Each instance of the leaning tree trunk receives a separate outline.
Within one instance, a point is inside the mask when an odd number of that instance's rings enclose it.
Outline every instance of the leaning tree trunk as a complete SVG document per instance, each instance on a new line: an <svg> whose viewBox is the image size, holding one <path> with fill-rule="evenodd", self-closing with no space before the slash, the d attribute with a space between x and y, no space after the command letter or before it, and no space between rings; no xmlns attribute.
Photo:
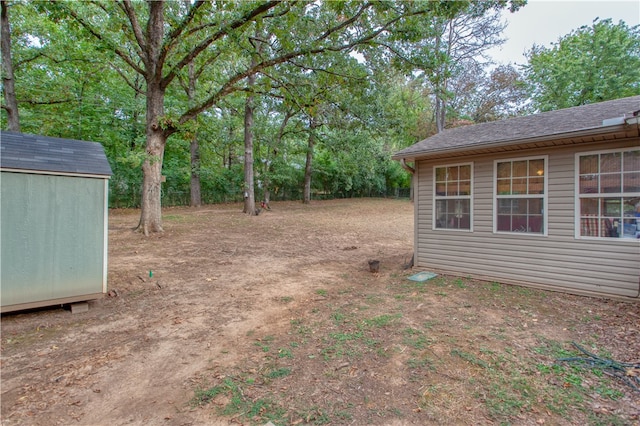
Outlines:
<svg viewBox="0 0 640 426"><path fill-rule="evenodd" d="M253 103L254 99L253 95L248 95L245 104L244 135L245 156L244 163L244 207L243 212L252 215L256 215L254 177L253 142ZM251 89L255 83L255 75L248 76L248 85Z"/></svg>
<svg viewBox="0 0 640 426"><path fill-rule="evenodd" d="M306 158L304 181L303 202L305 204L309 204L311 199L311 182L312 168L313 154L315 142L315 129L317 126L315 118L311 118L310 129L308 140L308 144Z"/></svg>
<svg viewBox="0 0 640 426"><path fill-rule="evenodd" d="M3 74L3 82L5 102L4 107L7 113L8 127L10 131L20 132L20 126L17 101L15 91L13 68L11 53L10 26L8 14L8 5L6 0L2 0L0 5L1 51Z"/></svg>

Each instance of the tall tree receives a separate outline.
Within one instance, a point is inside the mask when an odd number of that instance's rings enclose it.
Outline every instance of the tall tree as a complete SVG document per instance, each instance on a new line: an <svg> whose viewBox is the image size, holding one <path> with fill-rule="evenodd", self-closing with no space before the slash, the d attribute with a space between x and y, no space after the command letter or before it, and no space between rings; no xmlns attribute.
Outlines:
<svg viewBox="0 0 640 426"><path fill-rule="evenodd" d="M591 26L585 26L573 31L548 48L543 46L534 45L527 54L528 62L524 67L524 72L529 84L529 89L534 106L538 111L546 111L597 102L640 94L640 26L629 27L622 21L615 25L610 19L600 21L596 19Z"/></svg>
<svg viewBox="0 0 640 426"><path fill-rule="evenodd" d="M129 0L120 0L113 2L95 1L84 3L55 3L48 8L59 11L57 16L70 16L101 43L102 47L112 51L130 68L143 77L146 83L146 157L143 164L143 188L139 228L145 233L162 231L160 182L165 145L170 136L180 130L180 126L216 104L229 94L244 89L243 82L250 76L269 68L296 58L328 52L349 51L362 44L370 42L381 34L390 31L404 20L417 16L447 13L460 7L458 3L446 2L305 2L249 1L225 3L223 8L211 2L197 1L190 3L157 1L140 3ZM217 57L210 65L220 67L219 75L193 107L166 111L165 94L176 78L192 60L200 57ZM274 35L265 42L268 48L257 63L252 64L238 43L257 20L270 28L265 33Z"/></svg>
<svg viewBox="0 0 640 426"><path fill-rule="evenodd" d="M201 191L201 183L200 178L201 172L200 153L200 149L197 128L197 122L194 131L192 132L190 144L190 166L191 171L190 176L190 207L197 207L202 204ZM194 63L193 61L189 63L188 72L188 81L187 90L190 106L192 106L195 100L196 84L196 77Z"/></svg>
<svg viewBox="0 0 640 426"><path fill-rule="evenodd" d="M476 123L491 121L524 114L527 110L527 105L529 101L525 83L521 74L511 65L502 65L487 72L477 64L467 64L472 68L468 69L457 78L453 80L451 85L452 99L451 106L456 113L453 118L458 118L458 125L463 119ZM454 121L451 125L457 125Z"/></svg>
<svg viewBox="0 0 640 426"><path fill-rule="evenodd" d="M254 140L253 136L254 110L254 102L255 104L254 94L248 93L245 103L244 124L244 203L243 212L252 215L256 214L254 178ZM255 84L256 76L253 74L248 77L248 89L252 90Z"/></svg>
<svg viewBox="0 0 640 426"><path fill-rule="evenodd" d="M1 48L2 68L2 79L5 103L2 108L7 111L8 127L10 131L20 132L20 125L18 105L15 90L13 66L11 51L11 34L9 18L9 6L7 0L1 0L0 7Z"/></svg>
<svg viewBox="0 0 640 426"><path fill-rule="evenodd" d="M226 94L239 89L235 84L256 70L247 70L232 75L215 94L180 114L165 114L165 94L178 75L197 57L207 54L216 56L220 53L211 45L242 29L276 6L278 2L237 2L231 10L214 12L215 5L204 1L197 1L189 4L155 1L142 4L124 0L115 2L94 2L78 4L58 3L55 7L68 14L107 48L111 50L127 65L144 78L146 85L146 157L143 163L143 185L139 229L145 234L162 231L161 206L161 177L164 152L168 137L179 130L179 126L194 118L202 111L210 107ZM110 26L117 22L118 32L112 32Z"/></svg>
<svg viewBox="0 0 640 426"><path fill-rule="evenodd" d="M435 121L438 133L443 131L446 125L447 108L453 94L451 90L451 81L463 74L470 64L478 64L482 59L483 53L492 47L499 45L504 41L500 36L506 25L500 21L500 9L502 5L486 1L471 4L468 9L462 11L452 19L441 19L436 22L436 34L434 48L435 53L433 65L426 71L425 76L430 82L434 92Z"/></svg>
<svg viewBox="0 0 640 426"><path fill-rule="evenodd" d="M313 111L309 116L309 121L308 142L305 163L305 167L303 191L303 204L309 204L311 200L311 182L313 167L313 161L314 149L316 141L316 131L319 126L317 117Z"/></svg>
<svg viewBox="0 0 640 426"><path fill-rule="evenodd" d="M486 61L483 55L488 49L503 42L501 35L505 25L500 19L500 11L507 7L513 13L527 2L523 0L483 0L465 3L451 15L442 14L417 25L410 25L380 41L380 44L387 48L397 67L409 75L419 73L428 83L434 98L435 123L438 132L445 128L447 110L451 98L450 83L469 67L465 64Z"/></svg>

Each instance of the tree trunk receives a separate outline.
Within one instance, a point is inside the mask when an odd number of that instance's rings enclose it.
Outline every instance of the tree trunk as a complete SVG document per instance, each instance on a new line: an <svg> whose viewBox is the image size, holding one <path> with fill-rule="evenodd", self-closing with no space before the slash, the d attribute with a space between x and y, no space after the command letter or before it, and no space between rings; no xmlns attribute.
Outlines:
<svg viewBox="0 0 640 426"><path fill-rule="evenodd" d="M146 42L144 54L147 58L145 79L147 88L146 93L146 156L142 166L143 174L143 183L141 201L141 215L138 227L147 237L150 232L163 232L161 204L161 184L163 157L167 139L169 134L165 129L171 127L171 123L162 122L164 118L164 109L165 87L161 84L162 76L162 64L160 60L163 38L164 21L163 16L163 2L157 1L149 3L149 20L146 30Z"/></svg>
<svg viewBox="0 0 640 426"><path fill-rule="evenodd" d="M167 137L160 122L164 114L164 92L160 86L147 84L146 113L146 157L142 165L143 175L143 182L141 204L141 216L138 228L147 236L151 232L163 232L161 209L161 183L163 158Z"/></svg>
<svg viewBox="0 0 640 426"><path fill-rule="evenodd" d="M446 117L446 108L445 99L447 87L447 74L449 70L448 67L447 62L450 56L450 36L447 40L448 40L447 51L442 53L445 57L445 59L440 59L441 63L437 65L436 76L436 80L434 81L435 103L435 119L437 132L440 133L445 129ZM435 49L438 55L441 52L443 43L447 42L447 41L442 39L447 28L447 23L443 23L442 26L439 26L439 31L435 38Z"/></svg>
<svg viewBox="0 0 640 426"><path fill-rule="evenodd" d="M201 172L200 163L200 153L197 132L197 116L194 120L196 123L196 128L190 142L190 159L191 163L190 186L190 207L197 207L201 205L201 187L200 176ZM195 82L194 64L192 60L189 64L188 100L190 105L194 104L195 94Z"/></svg>
<svg viewBox="0 0 640 426"><path fill-rule="evenodd" d="M8 124L8 130L16 132L20 132L20 126L17 101L15 91L15 84L11 54L10 26L8 14L8 5L6 0L1 0L0 8L1 48L2 66L4 70L3 77L3 82L5 102L4 108L7 112Z"/></svg>
<svg viewBox="0 0 640 426"><path fill-rule="evenodd" d="M164 157L164 149L167 143L167 136L161 125L161 121L164 116L164 91L160 85L147 83L147 97L146 156L142 166L143 177L142 182L142 194L139 230L148 236L150 232L163 232L162 225L162 164Z"/></svg>
<svg viewBox="0 0 640 426"><path fill-rule="evenodd" d="M141 205L141 216L138 228L147 236L152 232L163 232L161 212L161 186L162 166L164 150L166 143L166 138L161 129L147 134L146 150L147 156L142 165L143 175L143 183Z"/></svg>
<svg viewBox="0 0 640 426"><path fill-rule="evenodd" d="M446 104L442 94L440 90L436 90L436 99L435 106L437 131L438 133L442 132L445 128L445 124Z"/></svg>
<svg viewBox="0 0 640 426"><path fill-rule="evenodd" d="M244 168L244 207L243 212L250 215L256 215L254 177L253 142L253 107L254 98L251 93L247 98L245 104L244 131L244 145L245 149ZM248 76L248 87L251 89L255 83L255 75Z"/></svg>
<svg viewBox="0 0 640 426"><path fill-rule="evenodd" d="M317 126L316 120L312 116L310 123L310 130L308 140L308 146L307 148L306 159L304 180L303 203L305 204L309 204L311 199L311 185L312 165L313 155L315 140L315 130Z"/></svg>
<svg viewBox="0 0 640 426"><path fill-rule="evenodd" d="M197 133L194 133L190 143L191 165L190 190L190 207L198 207L202 205L201 192L200 169L200 155L198 138Z"/></svg>

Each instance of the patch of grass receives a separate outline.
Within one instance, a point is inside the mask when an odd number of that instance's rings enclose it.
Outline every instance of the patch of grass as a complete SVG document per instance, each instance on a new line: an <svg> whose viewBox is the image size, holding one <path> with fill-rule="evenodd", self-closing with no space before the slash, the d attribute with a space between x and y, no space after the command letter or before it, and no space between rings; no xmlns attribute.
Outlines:
<svg viewBox="0 0 640 426"><path fill-rule="evenodd" d="M276 369L270 371L267 375L268 378L273 379L279 378L287 376L291 374L291 370L292 369L283 367L284 368L280 368Z"/></svg>
<svg viewBox="0 0 640 426"><path fill-rule="evenodd" d="M426 329L431 329L435 326L438 325L438 322L434 320L428 320L423 323L423 327Z"/></svg>
<svg viewBox="0 0 640 426"><path fill-rule="evenodd" d="M282 296L284 297L280 297L279 300L282 303L289 303L293 301L295 299L291 296Z"/></svg>
<svg viewBox="0 0 640 426"><path fill-rule="evenodd" d="M454 285L459 288L463 289L467 288L467 286L464 279L460 278L458 278L454 280Z"/></svg>
<svg viewBox="0 0 640 426"><path fill-rule="evenodd" d="M349 412L345 410L339 410L334 412L334 415L337 419L345 421L351 420L353 417L353 415Z"/></svg>
<svg viewBox="0 0 640 426"><path fill-rule="evenodd" d="M364 325L369 327L382 328L388 326L398 319L403 316L400 314L385 314L369 319L365 319L363 322Z"/></svg>
<svg viewBox="0 0 640 426"><path fill-rule="evenodd" d="M546 381L556 384L546 386L545 391L547 395L545 406L550 412L569 417L572 410L583 405L585 400L590 400L595 392L605 399L616 400L622 398L624 394L611 385L612 379L607 376L598 368L585 368L580 365L550 364L536 364L536 369ZM550 356L554 359L581 356L578 352L565 349L561 343L548 339L537 337L542 344L534 348L535 352ZM625 424L627 423L611 413L589 413L590 424Z"/></svg>
<svg viewBox="0 0 640 426"><path fill-rule="evenodd" d="M210 403L220 395L226 395L228 402L216 410L222 415L243 417L253 422L257 422L261 424L271 421L280 424L285 424L287 411L270 397L252 399L245 397L245 392L241 385L242 379L235 377L226 377L221 384L212 387L206 390L197 390L194 397L191 402L191 406L201 406ZM291 373L289 369L277 369L270 372L267 377L274 379L283 377ZM244 381L243 386L253 386L254 380L248 379Z"/></svg>
<svg viewBox="0 0 640 426"><path fill-rule="evenodd" d="M624 397L624 393L616 389L611 389L613 388L603 385L600 385L596 386L595 391L600 395L608 399L615 400L617 400L623 397Z"/></svg>
<svg viewBox="0 0 640 426"><path fill-rule="evenodd" d="M226 392L230 389L226 384L226 380L224 385L215 386L209 389L203 390L198 388L195 392L195 396L191 401L192 406L199 406L207 404L217 397L217 396Z"/></svg>
<svg viewBox="0 0 640 426"><path fill-rule="evenodd" d="M384 302L384 298L379 295L375 294L370 294L366 296L366 302L369 304L379 304L383 302Z"/></svg>
<svg viewBox="0 0 640 426"><path fill-rule="evenodd" d="M558 358L580 356L579 352L567 343L550 339L540 333L535 344L526 348L510 339L518 329L514 325L524 317L542 318L541 312L527 297L540 298L538 291L494 283L482 284L463 278L440 277L440 281L428 283L435 289L429 295L416 294L423 283L395 282L387 286L388 293L365 293L358 287L350 296L316 304L318 314L292 319L289 333L278 337L276 344L272 335L260 339L256 345L266 353L278 347L277 353L263 358L269 367L247 369L255 374L243 382L234 378L239 394L229 385L198 392L195 399L202 405L224 392L225 410L236 418L244 417L247 424L264 424L267 418L282 415L279 424L338 424L376 422L387 424L407 416L415 421L414 414L379 405L385 396L373 396L370 401L348 393L380 365L390 365L392 361L404 363L398 370L406 386L413 388L414 401L433 423L450 419L462 407L478 407L488 421L497 424L514 424L545 419L549 424L570 423L576 418L594 425L625 424L625 419L610 412L594 412L588 403L594 399L619 400L625 396L601 370L553 363ZM314 400L316 394L295 396L297 379L290 368L275 365L275 357L296 359L303 368L324 372L323 382L316 387L329 396ZM478 328L484 317L480 311L486 306L495 309L506 308L499 326L484 329ZM448 293L453 303L442 300L447 309L434 311L429 321L415 305L432 302ZM271 401L288 401L286 414L279 414L280 407ZM357 412L346 405L358 397ZM585 346L593 349L599 342L591 339ZM285 376L286 386L271 384ZM319 289L315 294L327 296L327 290ZM455 348L443 354L442 347ZM252 395L252 400L243 399L243 395ZM299 402L291 407L290 400Z"/></svg>
<svg viewBox="0 0 640 426"><path fill-rule="evenodd" d="M313 332L313 329L309 326L305 324L304 324L302 320L292 320L291 323L294 333L302 336L306 338L311 336Z"/></svg>
<svg viewBox="0 0 640 426"><path fill-rule="evenodd" d="M508 418L519 414L526 402L518 394L507 387L504 387L494 382L491 386L491 390L490 395L487 399L485 404L491 416L496 419Z"/></svg>
<svg viewBox="0 0 640 426"><path fill-rule="evenodd" d="M290 348L279 348L278 351L278 357L281 358L294 358L293 353ZM296 345L291 347L294 347L298 345L294 343L296 342L291 342Z"/></svg>
<svg viewBox="0 0 640 426"><path fill-rule="evenodd" d="M336 340L341 342L354 340L361 339L364 335L362 331L357 331L351 333L347 332L335 333L329 333L329 337Z"/></svg>
<svg viewBox="0 0 640 426"><path fill-rule="evenodd" d="M409 358L406 362L407 366L411 369L421 369L427 367L431 368L433 366L433 362L430 358L426 356L421 356L423 357L415 357Z"/></svg>
<svg viewBox="0 0 640 426"><path fill-rule="evenodd" d="M489 368L489 364L483 360L468 352L456 349L451 350L451 354L459 357L463 359L472 364L479 366L483 368Z"/></svg>
<svg viewBox="0 0 640 426"><path fill-rule="evenodd" d="M345 313L340 310L337 310L331 314L331 317L333 321L336 326L340 326L341 325L347 321L347 317Z"/></svg>
<svg viewBox="0 0 640 426"><path fill-rule="evenodd" d="M433 342L421 331L413 328L407 328L403 330L403 344L411 347L415 349L424 349Z"/></svg>
<svg viewBox="0 0 640 426"><path fill-rule="evenodd" d="M180 222L184 222L186 218L186 217L182 215L172 214L166 214L168 215L163 215L162 218L165 221Z"/></svg>
<svg viewBox="0 0 640 426"><path fill-rule="evenodd" d="M539 354L557 358L576 356L578 352L574 350L569 350L565 349L563 344L554 340L548 339L542 336L536 336L541 345L532 348L533 351Z"/></svg>
<svg viewBox="0 0 640 426"><path fill-rule="evenodd" d="M525 297L530 297L535 295L534 290L528 287L520 286L514 286L514 288L519 295Z"/></svg>
<svg viewBox="0 0 640 426"><path fill-rule="evenodd" d="M580 321L583 323L588 323L596 321L600 321L602 318L598 315L587 315L583 317L582 317Z"/></svg>
<svg viewBox="0 0 640 426"><path fill-rule="evenodd" d="M503 290L504 288L504 286L498 282L494 281L490 283L488 289L493 292L497 292Z"/></svg>
<svg viewBox="0 0 640 426"><path fill-rule="evenodd" d="M328 333L327 337L323 341L328 345L321 350L322 357L326 360L343 358L344 357L352 357L359 356L361 353L360 343L365 341L365 333L361 330L346 330L341 332Z"/></svg>
<svg viewBox="0 0 640 426"><path fill-rule="evenodd" d="M274 336L265 336L264 338L260 339L254 343L256 347L257 346L261 348L263 352L269 352L270 350L270 343L274 341Z"/></svg>
<svg viewBox="0 0 640 426"><path fill-rule="evenodd" d="M430 280L428 280L425 282L431 281L435 286L440 287L444 287L449 285L449 278L441 275L437 277Z"/></svg>
<svg viewBox="0 0 640 426"><path fill-rule="evenodd" d="M317 406L313 406L306 410L298 412L298 414L306 424L322 425L331 423L331 419L328 413L323 409Z"/></svg>

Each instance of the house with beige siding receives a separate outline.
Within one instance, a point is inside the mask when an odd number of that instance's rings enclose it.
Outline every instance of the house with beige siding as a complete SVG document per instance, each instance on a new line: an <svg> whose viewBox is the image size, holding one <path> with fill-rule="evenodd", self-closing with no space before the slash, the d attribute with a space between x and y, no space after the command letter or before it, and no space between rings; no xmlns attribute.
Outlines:
<svg viewBox="0 0 640 426"><path fill-rule="evenodd" d="M414 265L418 268L443 273L581 294L635 298L640 296L640 96L631 97L498 121L448 129L396 153L394 157L414 172Z"/></svg>

